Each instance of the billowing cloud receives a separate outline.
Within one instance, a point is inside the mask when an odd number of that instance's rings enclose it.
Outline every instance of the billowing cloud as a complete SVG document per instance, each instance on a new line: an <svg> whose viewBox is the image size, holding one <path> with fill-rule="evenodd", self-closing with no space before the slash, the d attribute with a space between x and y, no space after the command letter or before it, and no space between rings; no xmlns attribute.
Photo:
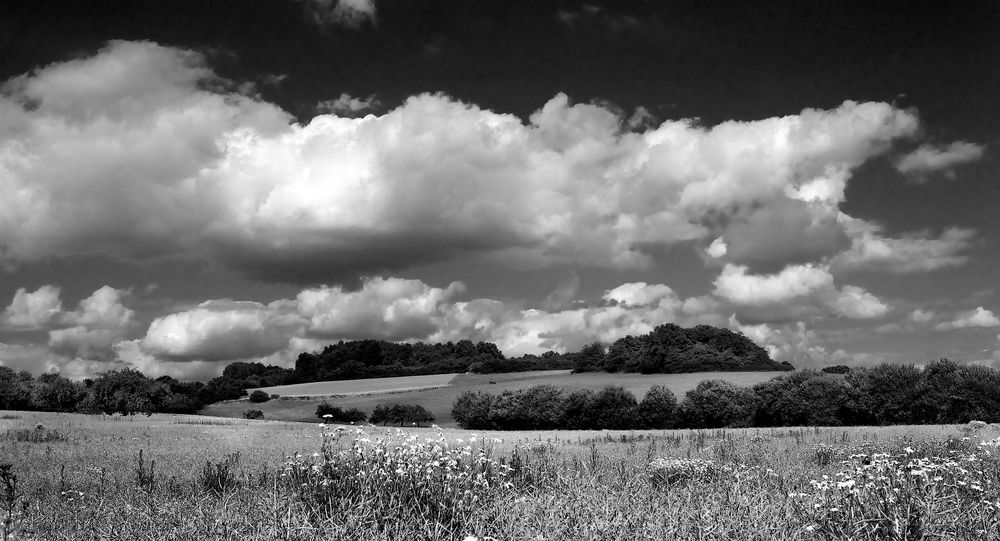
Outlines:
<svg viewBox="0 0 1000 541"><path fill-rule="evenodd" d="M951 321L942 322L935 326L936 330L944 331L967 328L987 328L1000 327L1000 319L989 310L981 306L973 310L959 314Z"/></svg>
<svg viewBox="0 0 1000 541"><path fill-rule="evenodd" d="M346 93L342 93L338 98L319 102L316 107L317 112L324 114L334 114L346 117L354 117L371 110L377 108L381 105L378 99L373 95L363 98L354 97Z"/></svg>
<svg viewBox="0 0 1000 541"><path fill-rule="evenodd" d="M766 309L758 314L774 313L794 315L808 308L810 304L825 308L828 312L852 319L867 319L881 317L889 311L889 306L873 294L858 286L847 285L839 289L835 287L834 278L826 267L813 265L791 265L774 274L760 275L750 274L747 267L727 264L715 282L715 294L738 305L749 306L762 306Z"/></svg>
<svg viewBox="0 0 1000 541"><path fill-rule="evenodd" d="M876 296L860 287L848 285L842 288L826 300L836 314L853 319L868 319L881 317L889 311L890 307Z"/></svg>
<svg viewBox="0 0 1000 541"><path fill-rule="evenodd" d="M300 0L305 4L308 13L316 23L322 26L327 25L334 25L351 29L358 29L366 22L375 22L377 13L375 0Z"/></svg>
<svg viewBox="0 0 1000 541"><path fill-rule="evenodd" d="M268 305L254 302L220 300L204 302L194 309L170 314L156 319L151 323L145 335L138 344L142 352L174 361L204 361L235 360L262 357L273 353L287 346L292 332L302 324L295 316L288 316L290 301L276 301Z"/></svg>
<svg viewBox="0 0 1000 541"><path fill-rule="evenodd" d="M49 347L56 353L74 358L87 358L107 361L114 358L114 345L125 337L132 323L134 311L124 306L121 299L127 292L105 285L80 302L77 310L62 315L61 320L70 327L49 330Z"/></svg>
<svg viewBox="0 0 1000 541"><path fill-rule="evenodd" d="M18 288L10 304L5 310L3 319L6 325L16 328L25 329L42 329L57 320L62 314L62 303L60 297L60 288L50 285L44 285L32 292L28 292L25 288Z"/></svg>
<svg viewBox="0 0 1000 541"><path fill-rule="evenodd" d="M963 264L968 260L968 256L962 253L971 247L975 234L971 229L948 228L937 238L930 237L926 232L913 234L897 238L886 237L881 234L881 228L875 224L841 214L840 218L851 239L851 247L831 259L831 267L836 271L871 270L879 270L897 273L927 272Z"/></svg>
<svg viewBox="0 0 1000 541"><path fill-rule="evenodd" d="M674 292L668 286L661 284L648 284L644 282L638 282L634 283L626 283L608 291L604 295L605 299L614 301L626 307L647 306L660 301L661 299L674 297Z"/></svg>
<svg viewBox="0 0 1000 541"><path fill-rule="evenodd" d="M937 146L926 144L922 145L915 150L899 159L895 165L898 170L905 174L913 175L918 179L925 179L927 173L938 171L944 171L948 174L952 174L953 167L980 159L983 155L984 147L973 143L957 141L945 146Z"/></svg>
<svg viewBox="0 0 1000 541"><path fill-rule="evenodd" d="M750 275L746 266L727 264L715 282L715 294L738 304L757 305L779 303L810 295L815 292L833 287L833 277L826 269L812 265L791 265L776 274L768 275Z"/></svg>
<svg viewBox="0 0 1000 541"><path fill-rule="evenodd" d="M771 255L801 262L833 251L844 239L829 220L843 201L846 183L857 166L917 131L917 117L887 104L847 102L832 110L806 109L799 114L753 121L731 121L705 128L690 120L669 120L641 131L628 131L620 114L600 104L574 104L562 93L545 104L526 121L438 95L416 95L383 115L355 118L321 114L302 126L278 107L238 92L239 86L214 75L201 54L146 43L112 42L95 56L53 64L8 81L0 98L0 176L0 252L8 264L76 254L105 254L132 261L171 256L214 261L257 278L309 284L358 282L358 278L456 258L482 258L494 264L540 266L565 263L616 268L649 266L651 246L723 236L733 258L747 261L766 235L782 230L784 251ZM363 13L374 4L342 1L330 7L355 6ZM721 226L741 221L748 226L746 234Z"/></svg>
<svg viewBox="0 0 1000 541"><path fill-rule="evenodd" d="M374 278L365 281L361 289L355 292L348 292L339 287L327 287L303 290L296 298L298 312L309 321L308 331L311 335L329 338L344 338L363 336L391 340L424 339L437 330L446 305L451 298L464 290L464 285L455 281L445 289L432 287L420 281L394 278Z"/></svg>

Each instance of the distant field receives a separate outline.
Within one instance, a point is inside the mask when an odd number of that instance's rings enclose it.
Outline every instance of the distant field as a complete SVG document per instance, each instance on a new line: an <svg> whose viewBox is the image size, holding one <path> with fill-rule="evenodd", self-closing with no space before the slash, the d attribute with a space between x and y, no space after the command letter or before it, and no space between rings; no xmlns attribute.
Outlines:
<svg viewBox="0 0 1000 541"><path fill-rule="evenodd" d="M315 382L280 386L264 387L259 389L271 394L278 394L284 397L299 397L345 395L356 395L405 391L433 388L448 385L457 374L441 374L437 375L428 375L350 380ZM254 388L247 391L252 392Z"/></svg>
<svg viewBox="0 0 1000 541"><path fill-rule="evenodd" d="M464 374L441 376L426 376L312 383L302 385L329 385L329 389L353 389L355 395L326 399L329 403L344 408L358 408L369 414L378 404L402 403L420 405L432 412L441 427L456 427L450 411L458 395L469 390L499 393L506 389L517 390L543 384L551 384L568 390L587 389L597 390L610 385L621 385L641 399L652 385L667 386L680 400L701 381L709 379L722 379L740 385L753 385L780 375L785 372L714 372L683 374L622 374L594 373L572 374L567 370L499 374ZM316 422L315 411L322 398L289 398L252 405L256 409L263 410L266 419ZM445 377L451 379L442 386L413 390L405 390L382 383L382 393L375 390L359 391L365 381L368 389L379 389L379 383L388 380L412 380L416 378ZM240 417L251 404L244 400L209 405L201 412L206 415L225 417ZM294 396L273 386L266 391L288 397ZM331 392L324 395L348 393Z"/></svg>

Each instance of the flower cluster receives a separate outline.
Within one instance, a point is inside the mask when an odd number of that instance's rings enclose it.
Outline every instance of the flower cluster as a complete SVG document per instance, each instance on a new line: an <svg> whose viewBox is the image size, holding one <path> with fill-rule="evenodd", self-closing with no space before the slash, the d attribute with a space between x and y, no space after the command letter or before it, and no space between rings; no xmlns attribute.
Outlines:
<svg viewBox="0 0 1000 541"><path fill-rule="evenodd" d="M436 438L423 438L400 431L392 439L372 438L361 428L350 430L339 427L324 433L321 451L309 457L297 455L287 462L283 475L301 498L325 508L348 505L352 502L380 502L388 506L407 506L423 514L452 516L466 512L486 498L502 493L511 487L506 480L510 467L493 459L485 446L474 447L479 439L473 435L465 445L453 445L441 434ZM349 447L345 443L352 431L354 437Z"/></svg>
<svg viewBox="0 0 1000 541"><path fill-rule="evenodd" d="M701 480L710 479L731 471L731 467L719 464L711 460L692 458L685 458L663 457L655 460L649 464L651 478L654 483L663 483L668 484L681 483L693 480Z"/></svg>
<svg viewBox="0 0 1000 541"><path fill-rule="evenodd" d="M812 531L819 530L833 535L862 532L873 537L909 538L928 529L970 523L995 525L1000 518L996 511L1000 506L1000 486L997 479L997 460L984 453L944 452L945 456L927 456L926 450L907 446L900 454L878 453L854 454L844 463L849 469L811 481L812 493L792 494L811 503ZM942 535L953 533L949 530L937 532Z"/></svg>

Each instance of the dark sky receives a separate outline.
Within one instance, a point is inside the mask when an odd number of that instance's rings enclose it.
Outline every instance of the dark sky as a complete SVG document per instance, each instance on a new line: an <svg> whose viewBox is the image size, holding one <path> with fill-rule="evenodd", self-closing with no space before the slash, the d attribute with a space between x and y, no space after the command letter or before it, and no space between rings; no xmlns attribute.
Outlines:
<svg viewBox="0 0 1000 541"><path fill-rule="evenodd" d="M287 364L300 352L337 339L372 337L405 340L493 339L510 354L577 347L595 339L606 341L665 322L714 324L736 328L798 366L889 361L921 363L941 356L991 364L999 355L995 269L1000 262L996 220L1000 94L1000 8L989 2L457 2L369 0L34 1L0 4L0 230L0 298L10 303L0 322L0 362L37 372L59 370L79 376L126 363L150 372L203 378L235 358Z"/></svg>

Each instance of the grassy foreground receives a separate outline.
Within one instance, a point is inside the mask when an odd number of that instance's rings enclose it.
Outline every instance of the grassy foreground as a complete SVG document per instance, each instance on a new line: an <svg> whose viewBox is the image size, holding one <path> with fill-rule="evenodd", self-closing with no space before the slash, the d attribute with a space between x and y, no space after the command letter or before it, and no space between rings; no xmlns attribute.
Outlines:
<svg viewBox="0 0 1000 541"><path fill-rule="evenodd" d="M375 539L581 540L585 539L1000 539L1000 476L995 427L810 428L697 431L474 433L458 430L321 427L309 424L161 415L127 418L17 412L0 414L0 464L0 510L4 539L226 539L238 540Z"/></svg>

